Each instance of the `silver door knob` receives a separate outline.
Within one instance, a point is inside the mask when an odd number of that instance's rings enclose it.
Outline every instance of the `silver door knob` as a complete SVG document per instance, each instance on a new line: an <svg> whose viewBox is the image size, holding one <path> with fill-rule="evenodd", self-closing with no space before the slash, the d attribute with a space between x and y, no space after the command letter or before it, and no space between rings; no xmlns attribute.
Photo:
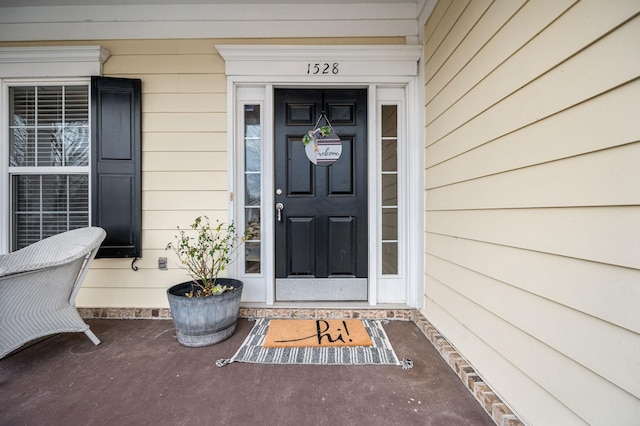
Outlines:
<svg viewBox="0 0 640 426"><path fill-rule="evenodd" d="M283 203L279 202L275 205L275 207L277 211L277 220L278 222L282 221L282 211L284 207Z"/></svg>

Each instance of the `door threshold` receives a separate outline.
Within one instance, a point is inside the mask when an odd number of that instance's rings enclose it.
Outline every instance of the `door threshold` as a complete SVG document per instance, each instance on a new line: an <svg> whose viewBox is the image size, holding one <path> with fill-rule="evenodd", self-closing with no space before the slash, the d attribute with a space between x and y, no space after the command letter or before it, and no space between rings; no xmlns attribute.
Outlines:
<svg viewBox="0 0 640 426"><path fill-rule="evenodd" d="M275 297L278 303L302 303L306 302L337 303L345 301L350 301L350 303L361 303L368 304L368 278L350 278L276 278L276 290Z"/></svg>
<svg viewBox="0 0 640 426"><path fill-rule="evenodd" d="M312 308L317 309L321 308L328 309L371 309L375 310L394 309L414 309L403 303L392 303L372 305L364 301L281 301L270 305L265 303L255 302L241 302L241 307L248 308L254 308L277 309L282 308L293 309Z"/></svg>

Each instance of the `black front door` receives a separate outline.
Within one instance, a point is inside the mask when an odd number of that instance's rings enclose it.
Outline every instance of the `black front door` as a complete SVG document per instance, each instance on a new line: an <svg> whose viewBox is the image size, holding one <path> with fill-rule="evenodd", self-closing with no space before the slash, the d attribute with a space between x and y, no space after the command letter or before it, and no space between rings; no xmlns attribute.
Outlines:
<svg viewBox="0 0 640 426"><path fill-rule="evenodd" d="M276 300L367 300L368 247L367 184L367 91L363 89L330 90L282 89L274 93L275 202L281 209L275 210ZM342 150L339 160L328 166L314 165L307 156L301 137L313 128L323 111L341 140Z"/></svg>

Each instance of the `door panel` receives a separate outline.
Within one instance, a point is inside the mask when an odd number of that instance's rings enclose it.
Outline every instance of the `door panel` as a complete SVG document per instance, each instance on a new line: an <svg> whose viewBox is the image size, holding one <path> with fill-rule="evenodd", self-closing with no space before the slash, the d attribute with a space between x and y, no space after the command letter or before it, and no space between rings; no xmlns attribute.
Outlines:
<svg viewBox="0 0 640 426"><path fill-rule="evenodd" d="M288 217L286 226L287 234L287 244L292 252L297 254L294 256L290 256L291 262L289 270L289 275L315 275L315 239L316 229L314 217Z"/></svg>
<svg viewBox="0 0 640 426"><path fill-rule="evenodd" d="M300 137L295 138L287 137L286 154L287 159L286 166L286 191L287 197L314 197L315 193L315 167L308 159L302 146Z"/></svg>
<svg viewBox="0 0 640 426"><path fill-rule="evenodd" d="M356 261L357 247L356 242L357 238L357 219L353 217L330 217L328 220L328 238L329 236L327 257L328 269L328 276L351 275L351 271L356 270Z"/></svg>
<svg viewBox="0 0 640 426"><path fill-rule="evenodd" d="M330 167L328 171L329 175L328 177L329 181L328 194L329 197L342 196L356 196L355 189L356 175L355 177L356 164L354 164L353 147L353 142L352 138L345 137L341 137L342 145L342 151L340 159Z"/></svg>
<svg viewBox="0 0 640 426"><path fill-rule="evenodd" d="M275 230L276 276L276 300L366 300L366 282L368 267L367 162L367 94L365 89L323 90L278 89L274 95L275 202L284 205L280 215L276 214ZM313 129L323 110L342 143L342 152L339 160L327 167L313 165L307 157L301 140L306 131ZM278 287L289 279L285 298L281 297ZM301 295L296 295L295 288L306 288Z"/></svg>

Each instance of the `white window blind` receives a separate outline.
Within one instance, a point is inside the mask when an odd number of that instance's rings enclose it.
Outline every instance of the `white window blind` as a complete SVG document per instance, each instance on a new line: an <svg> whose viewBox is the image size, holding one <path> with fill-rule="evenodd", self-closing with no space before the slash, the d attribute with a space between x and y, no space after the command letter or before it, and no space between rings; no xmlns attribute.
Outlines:
<svg viewBox="0 0 640 426"><path fill-rule="evenodd" d="M11 200L11 250L16 250L54 234L89 225L89 90L86 84L70 85L19 85L9 87L9 165Z"/></svg>

